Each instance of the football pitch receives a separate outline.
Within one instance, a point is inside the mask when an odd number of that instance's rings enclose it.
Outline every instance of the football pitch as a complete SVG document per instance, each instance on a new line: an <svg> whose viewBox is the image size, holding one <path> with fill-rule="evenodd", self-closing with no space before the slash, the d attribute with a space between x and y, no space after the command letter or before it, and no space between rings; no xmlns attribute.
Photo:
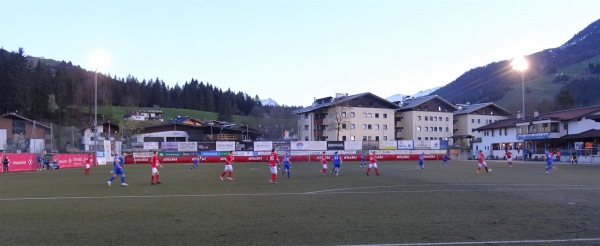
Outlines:
<svg viewBox="0 0 600 246"><path fill-rule="evenodd" d="M219 179L224 164L217 163L201 164L198 169L190 170L191 164L169 164L160 169L161 185L150 185L150 165L127 165L125 170L128 187L122 187L117 178L109 188L106 183L111 166L94 167L89 175L83 175L84 169L68 169L21 173L0 174L0 245L380 245L600 245L600 165L580 165L558 164L558 169L545 175L545 164L516 162L510 169L504 161L487 161L493 172L476 174L476 161L450 161L449 166L440 166L440 161L426 161L423 173L417 169L416 161L388 161L378 163L381 176L365 175L366 168L359 166L359 162L345 162L338 177L328 171L326 176L321 175L320 164L316 162L294 162L290 179L279 173L277 185L268 183L270 173L266 163L234 163L233 181Z"/></svg>

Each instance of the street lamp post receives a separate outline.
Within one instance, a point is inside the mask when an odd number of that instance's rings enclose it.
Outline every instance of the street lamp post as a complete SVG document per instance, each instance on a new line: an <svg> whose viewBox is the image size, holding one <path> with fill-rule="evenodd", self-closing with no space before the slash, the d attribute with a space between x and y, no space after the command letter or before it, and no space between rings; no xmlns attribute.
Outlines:
<svg viewBox="0 0 600 246"><path fill-rule="evenodd" d="M523 121L525 121L525 94L524 79L524 75L525 69L526 71L528 67L528 63L525 57L514 57L513 60L511 64L514 70L520 71L521 73L522 85L522 111L521 113ZM525 140L523 140L522 151L523 156L523 160L525 160L525 155L526 155L524 150L525 146Z"/></svg>
<svg viewBox="0 0 600 246"><path fill-rule="evenodd" d="M97 137L98 139L97 116L97 81L98 69L95 70L94 83L94 156L97 158L94 158L94 166L98 166L97 154L98 152L98 142Z"/></svg>

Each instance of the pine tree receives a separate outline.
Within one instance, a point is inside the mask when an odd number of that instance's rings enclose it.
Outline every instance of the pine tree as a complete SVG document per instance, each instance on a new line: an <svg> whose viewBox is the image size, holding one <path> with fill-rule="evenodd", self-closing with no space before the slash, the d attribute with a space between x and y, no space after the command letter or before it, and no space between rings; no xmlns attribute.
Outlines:
<svg viewBox="0 0 600 246"><path fill-rule="evenodd" d="M554 109L557 110L570 109L574 107L575 105L575 100L571 93L566 87L562 87L559 92L556 96L554 101L555 101Z"/></svg>

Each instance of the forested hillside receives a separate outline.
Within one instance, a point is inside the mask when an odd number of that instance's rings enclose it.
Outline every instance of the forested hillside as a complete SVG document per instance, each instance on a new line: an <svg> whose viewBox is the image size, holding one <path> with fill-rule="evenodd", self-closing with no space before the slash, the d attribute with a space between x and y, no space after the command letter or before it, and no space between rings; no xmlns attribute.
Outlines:
<svg viewBox="0 0 600 246"><path fill-rule="evenodd" d="M94 104L94 71L89 71L65 61L59 62L53 60L26 56L25 52L22 48L15 52L10 52L0 48L0 108L0 112L18 112L27 117L63 125L82 125L89 126L94 119L81 119L81 112L93 112ZM259 96L251 96L243 92L235 92L230 89L224 90L212 84L192 79L184 84L170 87L161 79L140 80L131 75L125 78L110 77L110 75L98 74L97 80L98 92L98 106L147 107L177 108L216 112L220 120L231 120L233 115L263 117L263 114L274 110L270 107L262 107ZM289 118L293 116L289 113L294 107L285 107L277 111L277 117Z"/></svg>

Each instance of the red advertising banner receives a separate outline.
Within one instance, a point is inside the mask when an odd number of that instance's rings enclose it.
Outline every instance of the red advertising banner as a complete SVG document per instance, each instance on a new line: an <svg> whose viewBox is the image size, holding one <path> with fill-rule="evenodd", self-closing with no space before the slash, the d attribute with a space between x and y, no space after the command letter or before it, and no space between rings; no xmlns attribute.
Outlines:
<svg viewBox="0 0 600 246"><path fill-rule="evenodd" d="M387 161L410 160L417 161L421 154L387 154L385 155L377 155L377 159L380 161ZM192 163L193 156L174 156L172 157L159 157L159 161L161 164L184 163ZM267 162L268 156L234 156L234 162ZM130 157L125 159L126 164L150 164L150 157L140 157L132 158ZM217 156L202 156L202 162L209 163L225 163L225 157ZM312 156L291 156L291 161L314 161L316 162L320 161L320 156L310 155ZM342 155L342 159L345 161L361 161L361 155L356 155ZM424 160L440 160L443 158L443 154L426 154ZM330 156L328 156L328 160L330 160Z"/></svg>
<svg viewBox="0 0 600 246"><path fill-rule="evenodd" d="M88 156L87 154L56 154L52 157L57 161L60 168L66 168L83 167L85 166L85 162Z"/></svg>
<svg viewBox="0 0 600 246"><path fill-rule="evenodd" d="M6 153L0 155L0 162L4 160L5 157L7 157L9 161L9 169L8 167L9 172L33 171L37 169L37 163L35 154L20 154ZM1 163L0 166L2 168L2 172L6 172L6 171Z"/></svg>

